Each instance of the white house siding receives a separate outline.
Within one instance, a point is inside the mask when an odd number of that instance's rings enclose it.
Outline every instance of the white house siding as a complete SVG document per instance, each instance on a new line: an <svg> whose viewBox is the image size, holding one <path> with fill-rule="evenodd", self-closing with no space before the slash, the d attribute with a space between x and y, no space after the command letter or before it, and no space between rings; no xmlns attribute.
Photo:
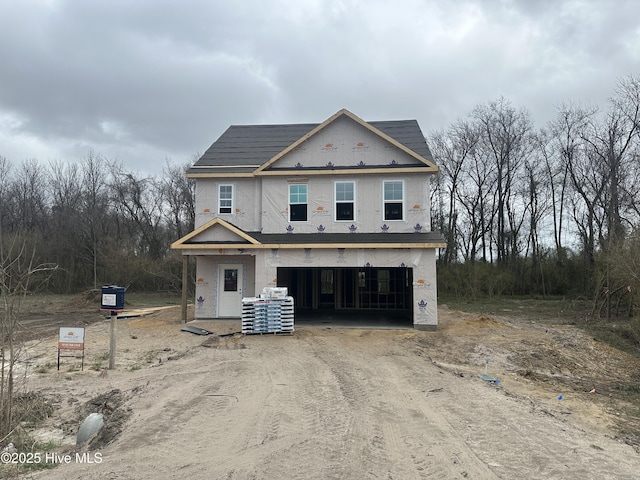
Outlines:
<svg viewBox="0 0 640 480"><path fill-rule="evenodd" d="M301 180L308 184L308 220L304 222L289 222L288 213L288 183L281 177L262 177L262 233L284 233L290 224L295 233L316 233L321 224L326 233L349 233L349 227L353 224L359 233L378 233L382 231L382 226L386 224L391 233L413 233L418 223L422 228L422 233L430 230L429 194L430 196L429 174L394 174L390 171L379 175L375 174L358 176L344 175L318 175L305 177ZM383 217L383 181L400 180L404 182L405 207L404 220L385 221ZM335 221L334 188L335 181L354 181L356 189L355 219L351 221ZM300 182L300 178L291 177L288 182Z"/></svg>
<svg viewBox="0 0 640 480"><path fill-rule="evenodd" d="M363 166L382 165L388 165L393 161L405 166L414 165L424 166L425 165L368 129L348 118L343 117L335 120L323 129L277 161L274 165L278 167L293 168L300 164L302 168L317 167L324 167L330 162L337 166L345 167L358 165L362 162Z"/></svg>
<svg viewBox="0 0 640 480"><path fill-rule="evenodd" d="M217 217L223 219L245 231L260 231L261 194L260 189L260 180L256 178L221 178L217 179L196 179L195 229ZM218 186L222 184L226 185L231 184L234 188L234 206L231 214L218 214Z"/></svg>
<svg viewBox="0 0 640 480"><path fill-rule="evenodd" d="M190 252L197 256L196 268L195 301L195 319L218 318L218 293L219 265L224 264L241 264L243 268L243 281L242 285L243 297L247 297L256 295L255 284L255 257L250 255L237 255L238 250L213 250L210 255L204 255L200 252Z"/></svg>

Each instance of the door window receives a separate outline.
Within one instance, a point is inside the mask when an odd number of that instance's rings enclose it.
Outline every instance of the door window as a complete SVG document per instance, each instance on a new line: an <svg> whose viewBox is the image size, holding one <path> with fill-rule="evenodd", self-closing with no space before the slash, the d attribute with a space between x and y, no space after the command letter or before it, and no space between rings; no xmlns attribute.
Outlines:
<svg viewBox="0 0 640 480"><path fill-rule="evenodd" d="M224 292L234 291L238 291L238 269L224 269Z"/></svg>

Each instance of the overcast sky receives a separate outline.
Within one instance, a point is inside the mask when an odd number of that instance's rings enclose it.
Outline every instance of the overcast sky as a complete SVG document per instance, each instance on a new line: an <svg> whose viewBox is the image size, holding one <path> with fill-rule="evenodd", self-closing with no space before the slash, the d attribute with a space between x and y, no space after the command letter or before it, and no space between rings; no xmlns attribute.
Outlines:
<svg viewBox="0 0 640 480"><path fill-rule="evenodd" d="M320 123L343 107L366 120L417 119L426 135L468 115L474 107L505 96L514 106L527 108L539 128L551 118L560 101L590 102L604 107L620 78L640 72L640 3L636 0L235 0L0 0L0 154L16 165L26 160L77 162L91 150L144 174L159 174L166 159L183 164L205 150L230 124Z"/></svg>

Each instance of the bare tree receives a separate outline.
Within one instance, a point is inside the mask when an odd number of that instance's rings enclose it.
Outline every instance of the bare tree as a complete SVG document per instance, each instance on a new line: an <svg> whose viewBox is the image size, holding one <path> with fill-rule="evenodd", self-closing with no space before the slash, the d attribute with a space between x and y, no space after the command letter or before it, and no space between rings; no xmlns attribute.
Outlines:
<svg viewBox="0 0 640 480"><path fill-rule="evenodd" d="M11 206L10 198L11 182L11 165L4 156L0 156L0 232L3 228L8 229L9 219L10 215L9 210Z"/></svg>
<svg viewBox="0 0 640 480"><path fill-rule="evenodd" d="M607 318L611 318L613 309L612 294L625 286L615 285L615 280L612 275L617 252L625 248L626 234L637 226L638 218L634 215L637 210L635 206L639 188L634 182L637 178L639 151L638 142L640 131L640 79L631 76L619 81L615 96L609 100L610 106L603 121L592 122L584 139L588 153L598 165L601 195L597 199L597 206L602 214L602 221L598 223L598 240L604 263L604 273L596 290L594 306L599 303L599 297L603 297L607 313Z"/></svg>
<svg viewBox="0 0 640 480"><path fill-rule="evenodd" d="M442 186L446 193L446 219L442 225L447 245L443 258L443 264L449 264L456 260L459 254L458 235L458 196L460 185L463 181L464 168L471 158L478 142L478 132L471 123L464 121L458 121L445 132L437 132L432 135L430 140L432 152L436 161L440 165L443 179Z"/></svg>
<svg viewBox="0 0 640 480"><path fill-rule="evenodd" d="M81 258L78 254L80 245L82 222L80 214L82 188L78 169L73 165L57 161L49 163L48 176L51 202L47 236L46 249L40 253L50 258L55 258L57 263L64 266L66 275L52 285L60 291L70 291L74 286L76 279L80 278L84 281L81 262Z"/></svg>
<svg viewBox="0 0 640 480"><path fill-rule="evenodd" d="M605 249L615 248L624 237L625 231L632 222L625 219L623 213L634 200L638 187L631 184L628 180L628 173L633 170L638 158L638 136L640 132L640 79L631 76L619 81L616 96L610 99L610 108L603 122L591 122L589 130L583 138L596 162L603 166L602 178L605 188L600 198L606 219L600 237L601 247ZM632 190L631 198L624 198L624 192Z"/></svg>
<svg viewBox="0 0 640 480"><path fill-rule="evenodd" d="M458 226L459 240L465 261L474 262L479 259L485 262L492 262L492 252L490 236L490 230L496 213L493 198L493 186L495 182L495 164L487 162L481 151L474 151L471 159L463 169L464 182L462 182L457 190L457 200L459 204L461 213Z"/></svg>
<svg viewBox="0 0 640 480"><path fill-rule="evenodd" d="M566 257L563 240L567 200L569 194L570 180L575 180L575 176L570 176L572 167L582 153L582 138L590 118L596 113L596 109L590 109L574 104L562 104L559 108L555 119L550 122L547 135L539 144L539 151L544 159L545 168L550 182L550 189L552 205L554 241L556 250L556 257L561 263Z"/></svg>
<svg viewBox="0 0 640 480"><path fill-rule="evenodd" d="M99 261L104 255L105 246L109 239L109 229L113 228L110 216L112 208L109 188L110 174L107 161L100 155L90 150L85 157L81 165L82 188L80 214L82 219L81 226L80 250L81 254L89 263L91 267L93 288L97 288L99 278L98 271Z"/></svg>
<svg viewBox="0 0 640 480"><path fill-rule="evenodd" d="M21 346L16 337L20 329L20 309L22 301L31 288L46 281L50 275L57 267L52 264L35 264L35 250L29 255L27 244L24 237L15 234L10 242L6 242L0 229L0 439L5 439L15 427L18 421L13 414L13 401L15 374L15 367L20 358Z"/></svg>
<svg viewBox="0 0 640 480"><path fill-rule="evenodd" d="M526 177L526 182L523 186L523 207L528 216L528 233L527 246L524 254L524 258L531 258L531 284L533 285L540 271L540 279L542 287L542 293L546 294L544 279L542 272L539 266L543 256L543 250L541 238L541 224L548 211L552 208L548 193L550 189L550 179L545 174L545 163L541 161L540 157L536 155L526 159L524 163L524 170Z"/></svg>
<svg viewBox="0 0 640 480"><path fill-rule="evenodd" d="M161 259L168 250L168 243L163 224L163 209L164 203L163 190L159 182L153 178L143 178L132 172L125 171L122 166L112 165L113 176L111 189L114 196L115 207L126 222L125 226L130 237L136 240L136 253L147 255L153 260Z"/></svg>
<svg viewBox="0 0 640 480"><path fill-rule="evenodd" d="M167 159L160 182L160 185L166 206L163 211L166 223L170 226L172 235L177 239L182 237L192 230L193 230L195 222L195 182L186 177L186 172L191 166L191 162L184 165L174 165Z"/></svg>
<svg viewBox="0 0 640 480"><path fill-rule="evenodd" d="M532 133L533 126L528 111L524 109L516 110L504 97L475 108L472 114L480 129L479 149L483 150L486 159L494 164L496 169L495 201L496 205L495 227L496 259L498 263L508 263L509 259L517 257L519 246L519 230L523 220L515 202L516 194L515 187L520 180L522 162L533 150Z"/></svg>
<svg viewBox="0 0 640 480"><path fill-rule="evenodd" d="M14 231L21 230L32 232L38 231L42 233L46 230L46 224L48 220L48 214L47 183L44 172L35 159L31 159L23 162L15 173L14 180L10 194L9 199L11 206L12 221L11 223Z"/></svg>

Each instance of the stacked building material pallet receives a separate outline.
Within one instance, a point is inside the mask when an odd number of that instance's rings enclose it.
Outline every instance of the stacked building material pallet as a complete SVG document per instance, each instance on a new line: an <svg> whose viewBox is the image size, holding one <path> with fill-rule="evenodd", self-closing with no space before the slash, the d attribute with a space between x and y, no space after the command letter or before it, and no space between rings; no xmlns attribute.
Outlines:
<svg viewBox="0 0 640 480"><path fill-rule="evenodd" d="M249 334L274 333L291 333L294 329L294 304L293 297L286 297L278 298L257 298L253 297L243 298L242 302L242 333Z"/></svg>

